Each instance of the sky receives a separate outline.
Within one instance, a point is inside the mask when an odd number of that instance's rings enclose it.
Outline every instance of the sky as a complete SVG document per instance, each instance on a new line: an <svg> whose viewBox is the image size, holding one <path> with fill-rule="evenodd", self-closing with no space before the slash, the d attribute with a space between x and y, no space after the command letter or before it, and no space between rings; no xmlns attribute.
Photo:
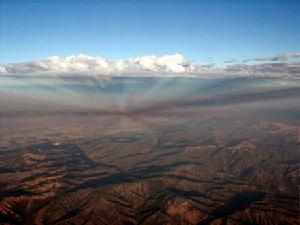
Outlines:
<svg viewBox="0 0 300 225"><path fill-rule="evenodd" d="M300 52L300 1L283 0L279 1L267 1L217 0L213 1L209 0L168 0L158 1L118 0L114 1L108 0L100 1L92 0L88 1L80 0L53 0L49 1L35 0L0 0L0 63L3 64L45 59L52 56L66 57L70 55L77 55L81 53L87 55L104 57L112 60L125 59L149 55L161 56L166 55L182 54L192 62L205 64L214 63L222 65L224 60L235 59L241 60L256 57L269 57L285 53L293 53Z"/></svg>

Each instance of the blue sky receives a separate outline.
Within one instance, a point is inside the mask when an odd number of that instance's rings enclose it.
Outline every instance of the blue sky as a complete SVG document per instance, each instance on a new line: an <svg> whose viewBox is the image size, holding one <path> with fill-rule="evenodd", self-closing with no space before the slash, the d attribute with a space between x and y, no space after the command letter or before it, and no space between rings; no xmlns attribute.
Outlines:
<svg viewBox="0 0 300 225"><path fill-rule="evenodd" d="M300 52L300 1L283 0L279 1L235 1L231 0L223 1L170 0L156 1L132 1L128 0L118 1L105 1L53 0L49 1L27 0L0 0L1 37L0 62L7 63L41 59L54 55L61 56L67 56L81 53L93 56L97 55L113 59L125 59L132 57L147 55L159 55L181 53L187 58L198 63L206 63L215 62L220 63L224 60L233 58L242 59L260 56L270 56L288 52Z"/></svg>

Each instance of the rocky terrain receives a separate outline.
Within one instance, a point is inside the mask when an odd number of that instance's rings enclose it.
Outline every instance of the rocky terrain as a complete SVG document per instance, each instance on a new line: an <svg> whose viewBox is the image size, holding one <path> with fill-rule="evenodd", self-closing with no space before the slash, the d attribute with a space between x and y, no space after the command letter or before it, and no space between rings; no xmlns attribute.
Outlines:
<svg viewBox="0 0 300 225"><path fill-rule="evenodd" d="M39 111L38 105L30 110L4 107L1 111L0 142L0 224L37 224L41 225L54 224L105 224L110 225L149 224L191 224L206 225L244 224L248 225L263 224L299 224L299 170L300 166L299 110L282 104L281 100L288 95L283 102L292 107L298 96L285 91L270 96L258 97L252 94L237 102L236 94L217 102L209 101L209 107L204 99L191 99L182 103L155 104L126 113L104 113L98 110L92 111L80 108L53 108Z"/></svg>

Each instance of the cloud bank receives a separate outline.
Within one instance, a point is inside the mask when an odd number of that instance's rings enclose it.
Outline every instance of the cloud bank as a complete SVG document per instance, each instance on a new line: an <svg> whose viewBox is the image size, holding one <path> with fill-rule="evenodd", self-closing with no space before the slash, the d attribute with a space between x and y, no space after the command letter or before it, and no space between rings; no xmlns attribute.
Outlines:
<svg viewBox="0 0 300 225"><path fill-rule="evenodd" d="M243 62L246 62L269 61L275 62L286 61L293 59L299 59L300 57L300 53L284 53L286 54L281 54L276 56L270 57L259 57L243 60Z"/></svg>
<svg viewBox="0 0 300 225"><path fill-rule="evenodd" d="M283 77L300 77L300 61L290 61L290 59L295 59L300 58L300 53L287 53L272 57L260 57L244 60L240 63L237 61L229 60L230 64L222 68L217 67L213 64L206 65L193 63L180 54L157 56L154 55L132 58L125 60L111 60L101 57L94 57L82 54L65 57L54 56L44 60L10 64L6 64L0 65L0 75L23 75L38 76L42 75L57 76L82 76L86 75L95 76L149 76L160 77L164 76L197 77L227 77L238 76ZM249 62L256 62L253 64L246 64Z"/></svg>

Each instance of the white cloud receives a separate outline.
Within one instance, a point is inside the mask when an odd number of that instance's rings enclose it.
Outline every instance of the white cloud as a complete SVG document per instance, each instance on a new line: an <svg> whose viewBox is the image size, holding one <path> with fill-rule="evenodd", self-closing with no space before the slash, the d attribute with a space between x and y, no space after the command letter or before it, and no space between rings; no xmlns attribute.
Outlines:
<svg viewBox="0 0 300 225"><path fill-rule="evenodd" d="M183 56L179 54L174 54L176 55L165 55L161 57L154 56L154 55L150 56L146 56L130 59L126 62L130 65L135 65L139 68L143 70L150 71L158 72L162 72L179 73L188 72L187 69L192 65L188 64L188 67L185 67L187 63Z"/></svg>
<svg viewBox="0 0 300 225"><path fill-rule="evenodd" d="M4 75L8 73L7 72L5 66L0 66L0 75Z"/></svg>
<svg viewBox="0 0 300 225"><path fill-rule="evenodd" d="M169 55L165 55L160 57L156 56L147 56L132 58L125 60L111 61L101 57L93 57L81 54L76 56L62 57L53 56L45 60L2 65L0 71L1 74L26 74L30 75L43 74L78 74L101 75L125 75L155 73L175 74L180 73L191 72L195 69L193 65L185 60L183 56L179 54Z"/></svg>
<svg viewBox="0 0 300 225"><path fill-rule="evenodd" d="M20 63L0 65L0 75L52 75L56 76L65 75L75 76L73 75L108 76L184 76L209 77L244 76L287 76L300 77L300 62L292 62L286 61L290 58L297 58L300 54L298 53L288 53L273 57L269 57L269 61L275 62L266 62L248 65L245 62L240 64L232 63L224 68L217 68L214 64L202 65L193 63L186 59L180 54L157 56L154 55L131 58L127 60L119 60L115 61L100 57L94 57L82 54L75 56L63 57L53 56L45 60L35 61ZM268 60L259 60L263 62Z"/></svg>

